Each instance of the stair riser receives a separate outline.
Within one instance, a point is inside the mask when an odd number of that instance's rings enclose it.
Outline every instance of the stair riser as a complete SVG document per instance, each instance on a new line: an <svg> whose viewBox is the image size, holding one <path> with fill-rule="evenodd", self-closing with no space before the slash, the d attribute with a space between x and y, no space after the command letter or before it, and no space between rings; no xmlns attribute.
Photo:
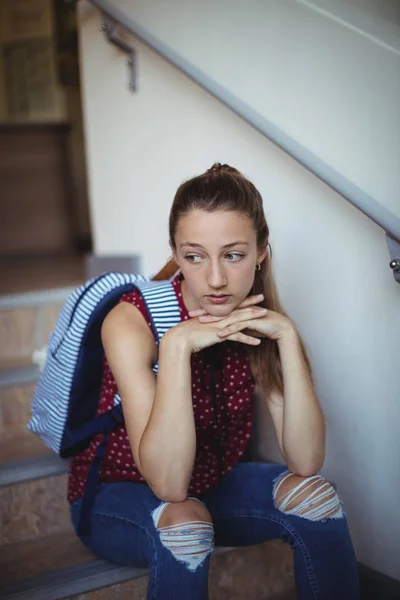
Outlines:
<svg viewBox="0 0 400 600"><path fill-rule="evenodd" d="M250 547L238 548L229 552L213 555L211 562L209 585L210 600L272 600L279 594L293 591L295 586L294 579L293 552L290 546L279 540L275 540L262 544Z"/></svg>
<svg viewBox="0 0 400 600"><path fill-rule="evenodd" d="M47 344L49 335L53 328L62 305L58 303L53 305L46 305L35 307L27 307L4 309L0 309L0 338L2 342L0 349L0 363L4 365L23 362L27 363L31 362L32 354L35 349L38 349Z"/></svg>
<svg viewBox="0 0 400 600"><path fill-rule="evenodd" d="M64 531L70 528L69 506L66 499L67 474L60 475L21 483L0 488L0 545L8 544L24 540L43 537L49 534Z"/></svg>
<svg viewBox="0 0 400 600"><path fill-rule="evenodd" d="M289 546L278 540L247 548L243 548L224 553L212 555L210 564L209 585L209 600L285 600L296 600L293 563L293 553ZM142 577L132 581L116 584L112 586L73 596L69 596L68 600L146 600L148 577Z"/></svg>
<svg viewBox="0 0 400 600"><path fill-rule="evenodd" d="M26 431L26 427L31 415L31 403L35 387L35 383L24 385L0 389L0 438L3 443L26 434L31 435ZM8 457L1 456L0 461L8 460Z"/></svg>

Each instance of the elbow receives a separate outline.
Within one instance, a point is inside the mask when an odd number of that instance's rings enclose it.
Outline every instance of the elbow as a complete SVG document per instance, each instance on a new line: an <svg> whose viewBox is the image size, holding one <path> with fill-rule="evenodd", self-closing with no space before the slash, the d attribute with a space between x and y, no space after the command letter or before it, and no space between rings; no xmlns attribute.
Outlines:
<svg viewBox="0 0 400 600"><path fill-rule="evenodd" d="M177 488L173 489L169 489L168 487L164 487L150 486L153 492L161 501L165 502L176 503L183 502L188 498L187 490Z"/></svg>
<svg viewBox="0 0 400 600"><path fill-rule="evenodd" d="M153 477L148 475L150 474L145 469L141 468L140 471L145 481L156 497L165 502L182 502L186 500L188 496L188 485L185 486L183 482L177 482L169 481L165 478L158 475Z"/></svg>
<svg viewBox="0 0 400 600"><path fill-rule="evenodd" d="M297 470L296 474L300 475L300 476L305 478L312 477L318 474L322 467L322 466L319 468L313 468L307 469Z"/></svg>
<svg viewBox="0 0 400 600"><path fill-rule="evenodd" d="M322 468L324 464L324 456L316 457L308 461L292 460L287 457L285 461L289 470L293 473L302 477L310 477L314 476L318 474Z"/></svg>

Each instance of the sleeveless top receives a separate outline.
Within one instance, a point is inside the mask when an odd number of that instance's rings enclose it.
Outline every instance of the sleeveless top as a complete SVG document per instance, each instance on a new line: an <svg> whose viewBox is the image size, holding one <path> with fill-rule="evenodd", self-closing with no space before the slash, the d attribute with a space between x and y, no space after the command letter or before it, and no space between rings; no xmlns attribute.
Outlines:
<svg viewBox="0 0 400 600"><path fill-rule="evenodd" d="M253 396L255 384L245 346L238 342L226 341L191 355L192 402L194 413L196 433L196 456L188 494L196 497L218 483L225 474L243 458L251 434L253 415ZM100 482L110 482L130 481L146 484L135 464L128 439L126 428L124 422L110 433L99 478ZM72 459L68 484L68 501L72 502L83 495L91 463L102 438L100 433L94 437L88 447ZM118 388L105 356L100 398L97 415L101 414L113 407L118 393ZM151 320L139 291L135 291L123 295L119 302L128 302L136 306L152 330ZM182 298L180 276L179 272L171 281L177 297L182 321L190 318ZM153 365L153 371L157 372L157 365Z"/></svg>

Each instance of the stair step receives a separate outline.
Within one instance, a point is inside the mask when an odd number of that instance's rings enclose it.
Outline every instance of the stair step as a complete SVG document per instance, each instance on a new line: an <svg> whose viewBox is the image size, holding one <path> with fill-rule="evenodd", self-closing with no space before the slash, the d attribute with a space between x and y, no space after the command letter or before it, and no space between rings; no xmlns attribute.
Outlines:
<svg viewBox="0 0 400 600"><path fill-rule="evenodd" d="M2 462L0 462L0 487L17 484L19 484L41 478L63 474L68 472L69 468L69 460L62 459L57 455L47 448L38 440L37 445L38 451L44 452L31 457L26 456L23 458L15 460L3 460L2 450L0 444L0 455ZM27 447L21 444L17 449L22 455L27 453L32 446ZM17 444L17 440L13 444Z"/></svg>
<svg viewBox="0 0 400 600"><path fill-rule="evenodd" d="M39 437L27 430L23 430L22 434L0 441L0 469L5 468L10 463L19 464L25 461L30 462L34 461L36 458L39 459L46 455L52 454L52 451L43 443Z"/></svg>
<svg viewBox="0 0 400 600"><path fill-rule="evenodd" d="M3 485L0 489L0 546L25 540L36 539L68 529L70 522L69 506L66 499L67 487L67 473L50 475L50 467L47 471L47 477L43 476L44 467L40 478L13 484Z"/></svg>
<svg viewBox="0 0 400 600"><path fill-rule="evenodd" d="M62 459L46 446L39 437L26 429L26 424L29 420L30 408L30 393L33 389L28 387L27 393L15 394L15 390L11 390L8 399L1 393L0 414L0 487L19 483L53 475L63 474L69 470L69 460Z"/></svg>
<svg viewBox="0 0 400 600"><path fill-rule="evenodd" d="M47 600L72 599L79 595L79 600L145 600L148 580L148 570L116 565L96 557L82 545L71 528L64 531L41 538L0 547L0 570L2 574L2 583L0 587L0 600ZM252 547L232 549L217 548L211 559L209 586L211 600L280 600L295 600L294 581L291 548L277 540Z"/></svg>
<svg viewBox="0 0 400 600"><path fill-rule="evenodd" d="M30 255L22 256L9 256L0 258L0 270L2 276L0 280L0 297L19 296L26 293L39 295L46 292L61 291L66 287L75 287L86 280L86 263L85 256L73 254L41 256Z"/></svg>
<svg viewBox="0 0 400 600"><path fill-rule="evenodd" d="M10 364L14 364L18 362L25 363L23 366L11 367L4 369L0 369L0 388L8 388L16 386L28 384L37 381L39 374L39 366L28 361L31 360L25 357L19 360L17 359L10 361Z"/></svg>
<svg viewBox="0 0 400 600"><path fill-rule="evenodd" d="M72 530L66 531L51 535L41 539L31 540L0 547L0 568L2 575L2 584L0 588L0 599L31 600L57 600L142 576L147 574L147 569L136 569L132 567L122 567L97 558L82 545ZM19 576L23 572L23 579Z"/></svg>
<svg viewBox="0 0 400 600"><path fill-rule="evenodd" d="M34 437L32 433L27 430L26 426L31 416L31 402L33 397L36 384L31 382L13 386L1 387L1 371L0 374L0 460L4 460L4 451L8 457L11 453L7 451L7 445L9 441L17 439L25 446ZM19 458L20 455L16 456L12 455L12 458Z"/></svg>
<svg viewBox="0 0 400 600"><path fill-rule="evenodd" d="M39 349L46 345L50 334L53 329L63 304L73 289L69 288L61 290L51 290L43 292L35 292L5 296L0 296L0 335L2 342L0 349L0 371L4 380L5 374L9 372L9 377L25 373L25 377L31 377L37 376L37 368L32 372L32 356L34 351Z"/></svg>

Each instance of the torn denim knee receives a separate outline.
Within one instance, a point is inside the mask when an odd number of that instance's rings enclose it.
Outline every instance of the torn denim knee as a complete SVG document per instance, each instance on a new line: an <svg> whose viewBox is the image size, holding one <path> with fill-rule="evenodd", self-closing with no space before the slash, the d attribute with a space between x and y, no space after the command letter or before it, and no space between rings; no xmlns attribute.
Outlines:
<svg viewBox="0 0 400 600"><path fill-rule="evenodd" d="M331 484L325 480L322 476L317 475L306 478L296 486L285 494L280 501L279 506L276 503L278 490L280 485L293 474L289 471L284 474L279 475L274 482L274 497L275 507L286 514L294 515L314 521L323 521L328 518L339 519L345 516L342 507L342 503ZM291 509L287 508L290 503L298 498L304 492L311 488L318 479L322 484L316 487L304 499Z"/></svg>
<svg viewBox="0 0 400 600"><path fill-rule="evenodd" d="M153 522L158 531L160 536L160 540L164 547L168 549L178 561L184 563L190 572L195 572L201 565L214 548L214 531L212 523L206 521L194 520L160 528L157 527L162 514L170 502L162 502L152 513ZM197 498L190 498L199 501Z"/></svg>

